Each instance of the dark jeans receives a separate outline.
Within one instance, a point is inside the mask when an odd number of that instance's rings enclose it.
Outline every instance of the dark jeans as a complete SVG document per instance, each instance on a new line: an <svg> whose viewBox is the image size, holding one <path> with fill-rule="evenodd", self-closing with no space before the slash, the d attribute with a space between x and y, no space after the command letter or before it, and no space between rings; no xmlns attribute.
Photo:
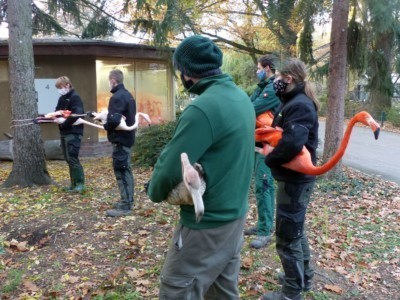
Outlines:
<svg viewBox="0 0 400 300"><path fill-rule="evenodd" d="M79 153L81 145L82 135L76 134L69 134L65 135L61 135L61 146L63 154L65 160L68 164L71 181L71 186L72 188L80 184L84 184L84 175L83 168L79 160Z"/></svg>
<svg viewBox="0 0 400 300"><path fill-rule="evenodd" d="M131 209L133 204L134 190L134 178L132 173L131 164L131 147L126 147L120 144L113 144L113 151L112 155L113 161L113 166L114 172L119 189L121 198L121 202L122 206L121 209Z"/></svg>
<svg viewBox="0 0 400 300"><path fill-rule="evenodd" d="M304 287L304 282L312 279L314 272L310 265L310 258L311 260L310 250L304 226L307 207L309 203L315 182L297 184L293 183L278 182L277 199L276 226L276 248L280 258L285 274L285 282L281 290L288 296L294 296L300 293Z"/></svg>

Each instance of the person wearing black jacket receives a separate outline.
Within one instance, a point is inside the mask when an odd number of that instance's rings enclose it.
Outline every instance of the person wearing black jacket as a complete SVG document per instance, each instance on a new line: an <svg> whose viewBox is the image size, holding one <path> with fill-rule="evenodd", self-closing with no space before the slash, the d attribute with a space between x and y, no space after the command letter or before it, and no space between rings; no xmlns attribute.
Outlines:
<svg viewBox="0 0 400 300"><path fill-rule="evenodd" d="M135 138L135 131L115 130L123 117L129 127L135 123L136 107L136 103L131 93L124 87L123 80L123 75L122 71L116 69L109 72L109 79L112 96L109 101L107 121L104 127L107 132L108 141L112 143L113 147L112 160L113 158L113 167L120 193L121 200L113 205L113 209L107 210L106 216L113 217L117 217L129 215L133 206L134 188L134 179L131 167L131 149L134 144Z"/></svg>
<svg viewBox="0 0 400 300"><path fill-rule="evenodd" d="M319 103L310 82L306 81L306 68L303 62L297 59L288 59L281 67L274 82L274 87L276 94L281 100L281 104L276 111L272 126L283 128L282 138L274 149L266 157L265 162L271 169L273 176L277 181L276 240L276 248L283 267L284 273L277 274L283 290L267 293L262 298L266 300L290 299L297 300L303 299L302 291L307 291L311 289L311 283L314 273L310 263L310 250L304 226L307 208L314 186L316 177L297 172L284 168L282 164L289 162L302 150L303 146L307 148L311 155L313 163L316 164L316 151L318 144L318 115Z"/></svg>
<svg viewBox="0 0 400 300"><path fill-rule="evenodd" d="M68 163L71 183L71 185L64 190L77 192L81 193L85 191L85 184L84 171L79 159L79 154L83 133L83 125L79 125L73 126L72 124L79 118L73 117L69 117L67 118L57 118L56 121L59 125L59 130L61 138L61 147L65 161ZM69 110L73 114L83 114L84 110L83 103L80 97L74 89L72 83L69 78L65 76L61 76L56 81L55 85L60 95L55 111L64 110Z"/></svg>

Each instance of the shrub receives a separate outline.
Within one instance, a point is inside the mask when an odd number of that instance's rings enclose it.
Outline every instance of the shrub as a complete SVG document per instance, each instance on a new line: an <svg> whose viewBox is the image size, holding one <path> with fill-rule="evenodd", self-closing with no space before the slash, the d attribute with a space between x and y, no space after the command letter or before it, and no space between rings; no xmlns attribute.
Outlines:
<svg viewBox="0 0 400 300"><path fill-rule="evenodd" d="M398 107L392 107L387 113L387 121L391 122L394 126L399 126L400 128L400 108Z"/></svg>
<svg viewBox="0 0 400 300"><path fill-rule="evenodd" d="M176 125L176 121L171 121L171 122L159 125L153 125L146 128L141 128L139 133L136 138L135 143L133 150L132 160L136 166L149 167L154 166L161 152L165 145L169 142L173 135Z"/></svg>

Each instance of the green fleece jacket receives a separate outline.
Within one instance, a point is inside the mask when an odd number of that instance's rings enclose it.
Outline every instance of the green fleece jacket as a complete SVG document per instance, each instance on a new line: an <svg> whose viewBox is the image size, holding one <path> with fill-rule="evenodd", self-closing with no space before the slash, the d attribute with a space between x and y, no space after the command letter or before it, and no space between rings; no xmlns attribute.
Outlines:
<svg viewBox="0 0 400 300"><path fill-rule="evenodd" d="M236 86L229 75L222 74L204 78L191 87L189 91L199 95L182 113L179 120L173 137L163 150L155 166L148 189L148 195L153 202L160 202L166 199L168 195L182 180L182 173L180 159L180 153L186 152L192 164L196 162L201 164L205 173L206 190L203 196L205 210L204 215L199 224L195 222L194 206L182 205L180 210L181 224L194 229L214 228L228 223L245 216L248 206L248 195L254 160L254 136L255 116L254 109L247 95Z"/></svg>
<svg viewBox="0 0 400 300"><path fill-rule="evenodd" d="M253 104L257 116L260 114L265 112L269 110L275 113L276 109L280 104L280 100L275 94L274 87L273 89L273 84L275 77L273 76L266 80L260 81L257 85L257 87L251 96L250 99Z"/></svg>

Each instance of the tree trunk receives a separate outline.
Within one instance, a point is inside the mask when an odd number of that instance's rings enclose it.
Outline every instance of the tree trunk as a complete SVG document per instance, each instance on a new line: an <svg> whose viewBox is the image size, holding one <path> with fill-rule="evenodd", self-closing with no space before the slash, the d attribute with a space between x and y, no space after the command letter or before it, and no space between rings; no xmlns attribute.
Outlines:
<svg viewBox="0 0 400 300"><path fill-rule="evenodd" d="M346 87L346 75L347 53L347 32L349 8L349 0L334 0L332 15L332 25L330 51L329 73L328 84L328 101L324 148L323 157L325 163L338 149L343 136L344 122L344 99ZM328 178L339 174L341 169L341 161L327 174Z"/></svg>
<svg viewBox="0 0 400 300"><path fill-rule="evenodd" d="M31 0L9 0L7 10L9 33L9 72L12 119L24 119L33 118L37 116L38 109L34 87L34 67L32 37L32 17ZM18 185L23 187L36 185L43 185L51 183L51 179L47 170L43 145L40 135L40 126L35 124L30 126L16 127L14 131L14 141L13 145L14 161L12 171L3 185L7 187Z"/></svg>

